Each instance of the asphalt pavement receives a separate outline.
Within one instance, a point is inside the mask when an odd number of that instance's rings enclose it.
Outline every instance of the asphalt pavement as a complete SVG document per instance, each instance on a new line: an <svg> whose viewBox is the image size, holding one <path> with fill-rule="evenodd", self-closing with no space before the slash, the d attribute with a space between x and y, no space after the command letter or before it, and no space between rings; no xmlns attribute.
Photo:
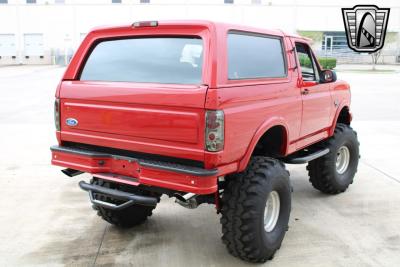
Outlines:
<svg viewBox="0 0 400 267"><path fill-rule="evenodd" d="M88 175L69 178L62 174L59 168L50 165L50 146L56 143L54 132L53 113L54 92L64 69L52 66L12 66L0 68L0 187L0 266L107 266L111 265L152 266L253 266L229 255L220 239L221 233L219 218L212 205L203 205L195 210L189 210L173 203L173 199L163 198L148 221L142 225L128 230L121 230L101 220L92 209L86 192L79 189L77 184L80 179L89 179ZM400 147L400 77L399 71L375 72L346 70L338 73L338 77L347 80L352 86L353 111L354 118L353 127L357 130L361 145L360 150L362 156L354 183L344 194L328 196L314 190L308 181L305 165L288 166L294 188L289 228L281 248L272 261L267 262L264 266L400 266L400 166L398 158Z"/></svg>

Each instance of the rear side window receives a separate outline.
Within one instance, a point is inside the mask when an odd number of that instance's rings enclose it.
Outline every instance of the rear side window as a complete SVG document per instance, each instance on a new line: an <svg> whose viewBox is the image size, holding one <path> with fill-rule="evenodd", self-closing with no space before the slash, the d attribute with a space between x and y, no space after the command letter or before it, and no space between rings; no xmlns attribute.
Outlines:
<svg viewBox="0 0 400 267"><path fill-rule="evenodd" d="M282 41L279 37L266 36L262 35L254 35L238 33L228 33L228 79L240 79L269 78L281 77L285 77L286 73L285 58L284 60Z"/></svg>
<svg viewBox="0 0 400 267"><path fill-rule="evenodd" d="M84 67L81 73L80 80L87 81L105 81L128 82L162 83L185 84L201 84L202 76L203 50L203 43L201 38L135 38L133 39L124 39L103 41L96 45L88 58Z"/></svg>

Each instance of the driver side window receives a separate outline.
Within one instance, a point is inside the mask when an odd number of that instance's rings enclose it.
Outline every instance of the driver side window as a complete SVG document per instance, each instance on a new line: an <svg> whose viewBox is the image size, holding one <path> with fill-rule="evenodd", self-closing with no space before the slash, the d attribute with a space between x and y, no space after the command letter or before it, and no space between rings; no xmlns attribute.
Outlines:
<svg viewBox="0 0 400 267"><path fill-rule="evenodd" d="M296 41L296 50L300 65L302 74L303 80L310 81L319 81L319 76L317 67L314 61L309 48L308 45L301 43L297 43Z"/></svg>

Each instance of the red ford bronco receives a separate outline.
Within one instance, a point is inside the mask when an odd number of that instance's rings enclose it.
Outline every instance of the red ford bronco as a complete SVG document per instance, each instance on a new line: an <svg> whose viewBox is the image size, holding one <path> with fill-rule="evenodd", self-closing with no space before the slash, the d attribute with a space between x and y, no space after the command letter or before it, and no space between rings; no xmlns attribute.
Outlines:
<svg viewBox="0 0 400 267"><path fill-rule="evenodd" d="M67 168L62 171L70 177L86 172L94 175L90 183L82 181L78 185L88 193L94 208L103 219L119 227L130 227L144 222L151 214L163 194L176 198L176 202L187 208L194 208L203 203L214 204L221 215L222 239L231 254L247 261L262 262L271 259L280 246L288 227L291 204L291 184L284 164L308 164L307 168L312 186L324 193L333 194L344 192L353 181L359 158L359 146L356 133L351 129L350 96L349 84L336 80L336 72L321 69L307 39L281 32L205 21L144 21L125 26L93 29L84 40L69 65L56 91L55 110L55 121L58 146L52 146L52 164Z"/></svg>

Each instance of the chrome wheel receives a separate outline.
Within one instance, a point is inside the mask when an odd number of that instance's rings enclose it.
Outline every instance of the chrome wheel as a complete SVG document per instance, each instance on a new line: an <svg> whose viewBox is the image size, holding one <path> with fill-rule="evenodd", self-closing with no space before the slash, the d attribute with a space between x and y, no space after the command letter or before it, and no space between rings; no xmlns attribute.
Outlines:
<svg viewBox="0 0 400 267"><path fill-rule="evenodd" d="M345 146L341 146L338 150L336 160L336 170L338 174L343 174L348 168L350 161L350 153L349 149Z"/></svg>
<svg viewBox="0 0 400 267"><path fill-rule="evenodd" d="M279 194L275 191L271 191L267 199L264 214L264 228L266 232L271 232L275 227L279 217L280 209L280 201Z"/></svg>

